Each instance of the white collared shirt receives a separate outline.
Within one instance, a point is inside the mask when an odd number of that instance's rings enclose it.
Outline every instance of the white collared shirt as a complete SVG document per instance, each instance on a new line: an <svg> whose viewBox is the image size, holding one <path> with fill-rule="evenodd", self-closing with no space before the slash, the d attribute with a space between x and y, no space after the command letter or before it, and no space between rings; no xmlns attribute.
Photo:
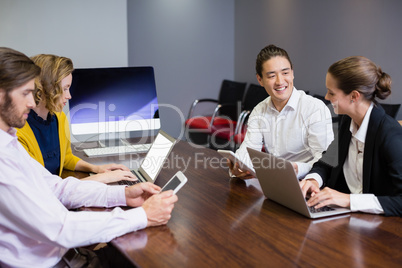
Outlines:
<svg viewBox="0 0 402 268"><path fill-rule="evenodd" d="M360 127L360 129L352 119L349 129L352 135L347 156L344 163L343 170L346 181L347 184L351 193L358 194L362 194L362 176L364 148L368 125L369 119L373 106L371 105L367 111L365 116Z"/></svg>
<svg viewBox="0 0 402 268"><path fill-rule="evenodd" d="M7 132L0 130L0 203L1 210L0 219L0 267L50 267L55 265L69 248L109 241L117 236L146 227L147 219L145 212L141 207L124 211L117 207L110 212L93 212L87 211L75 212L67 210L84 206L103 207L109 207L126 205L124 187L110 186L94 181L81 181L72 177L63 179L50 173L40 164L30 156L17 140L15 129L11 129Z"/></svg>
<svg viewBox="0 0 402 268"><path fill-rule="evenodd" d="M348 154L344 163L343 170L346 182L351 193L350 198L350 206L352 211L361 211L371 213L380 214L384 212L377 198L374 194L363 194L363 165L364 149L367 131L370 117L374 105L372 102L365 115L360 127L357 126L352 119L350 126L350 130L352 137L349 146Z"/></svg>
<svg viewBox="0 0 402 268"><path fill-rule="evenodd" d="M345 179L351 193L350 196L350 209L355 212L360 211L369 213L380 214L384 213L383 209L379 202L377 197L373 194L362 194L363 181L363 166L364 148L367 131L371 113L374 105L372 102L365 115L360 127L359 129L352 119L350 126L350 132L353 134L349 146L348 155L345 161L343 168ZM321 188L323 181L320 175L316 173L307 174L306 178L314 178L318 183Z"/></svg>
<svg viewBox="0 0 402 268"><path fill-rule="evenodd" d="M298 167L298 177L302 178L309 172L313 164L321 158L322 152L326 150L334 138L332 127L332 118L329 110L322 101L304 93L306 92L294 89L288 102L281 112L276 109L273 104L270 97L258 104L253 110L249 118L247 132L244 140L240 147L236 152L237 156L248 166L252 167L252 163L247 151L247 147L257 150L261 150L264 145L266 151L278 157L297 163Z"/></svg>

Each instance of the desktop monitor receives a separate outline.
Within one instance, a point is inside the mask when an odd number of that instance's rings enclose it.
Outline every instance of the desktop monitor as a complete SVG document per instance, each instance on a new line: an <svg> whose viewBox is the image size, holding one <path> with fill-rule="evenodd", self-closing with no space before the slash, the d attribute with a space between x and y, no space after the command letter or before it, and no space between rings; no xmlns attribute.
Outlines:
<svg viewBox="0 0 402 268"><path fill-rule="evenodd" d="M70 120L71 134L73 140L83 141L106 140L111 138L115 139L125 137L131 132L139 133L143 136L147 136L152 135L152 131L160 129L160 121L158 111L158 105L153 67L119 67L117 68L103 68L75 69L73 73L73 80L70 90L72 98L69 102L68 112Z"/></svg>

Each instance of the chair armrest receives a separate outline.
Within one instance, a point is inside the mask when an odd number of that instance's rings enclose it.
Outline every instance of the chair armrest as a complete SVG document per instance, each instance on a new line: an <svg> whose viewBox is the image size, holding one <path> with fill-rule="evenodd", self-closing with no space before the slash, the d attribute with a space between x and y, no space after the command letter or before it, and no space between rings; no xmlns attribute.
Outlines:
<svg viewBox="0 0 402 268"><path fill-rule="evenodd" d="M235 108L237 104L225 103L227 104L218 104L215 109L211 119L210 125L211 129L214 123L214 121L219 112L221 108L228 107L233 107Z"/></svg>
<svg viewBox="0 0 402 268"><path fill-rule="evenodd" d="M218 104L215 109L212 116L210 123L210 127L211 129L214 123L215 118L219 111L222 106L221 104Z"/></svg>
<svg viewBox="0 0 402 268"><path fill-rule="evenodd" d="M236 135L240 133L241 133L242 128L251 112L250 110L244 110L244 112L243 110L239 116L239 122L237 124L234 135Z"/></svg>
<svg viewBox="0 0 402 268"><path fill-rule="evenodd" d="M188 115L188 119L192 118L193 112L198 103L205 102L209 102L218 103L218 100L214 99L210 99L207 98L203 99L197 99L195 100L190 108L189 114Z"/></svg>

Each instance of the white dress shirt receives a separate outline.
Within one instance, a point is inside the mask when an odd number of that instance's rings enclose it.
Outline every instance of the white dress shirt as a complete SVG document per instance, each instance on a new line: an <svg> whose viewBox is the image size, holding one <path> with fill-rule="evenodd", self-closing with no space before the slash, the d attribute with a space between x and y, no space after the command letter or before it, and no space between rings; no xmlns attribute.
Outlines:
<svg viewBox="0 0 402 268"><path fill-rule="evenodd" d="M364 148L367 131L371 113L373 108L373 104L372 102L365 115L361 125L359 128L352 120L350 126L350 130L352 137L349 146L348 153L343 166L343 171L347 185L350 191L350 209L355 212L360 211L369 213L380 214L384 213L383 209L379 202L377 197L373 194L362 194L363 180L363 166ZM313 173L306 176L306 178L312 178L318 181L320 188L324 182L318 173Z"/></svg>
<svg viewBox="0 0 402 268"><path fill-rule="evenodd" d="M146 227L147 219L145 212L141 207L124 211L120 208L116 208L109 212L99 212L87 211L75 212L67 210L84 206L101 207L109 207L126 205L124 186L110 186L94 181L81 181L72 177L63 179L50 173L34 159L30 157L26 151L19 143L15 134L16 130L12 128L7 132L0 130L0 202L1 209L0 220L0 267L50 267L56 264L69 248L83 246L101 242L107 242L116 237Z"/></svg>
<svg viewBox="0 0 402 268"><path fill-rule="evenodd" d="M308 95L303 91L294 89L288 102L281 112L276 109L273 104L270 97L259 103L253 110L249 118L247 131L244 141L235 154L246 164L252 168L252 163L247 151L247 147L257 150L261 150L264 145L266 151L278 157L297 163L298 167L298 178L304 177L310 170L313 164L321 158L322 152L326 150L334 138L332 127L332 118L329 110L321 100Z"/></svg>
<svg viewBox="0 0 402 268"><path fill-rule="evenodd" d="M374 194L362 194L363 182L363 165L364 147L370 116L374 105L372 102L365 115L361 125L359 128L352 120L350 126L350 132L353 134L349 146L348 155L343 166L343 170L346 182L351 193L350 198L351 211L360 211L370 213L380 214L384 212L377 198Z"/></svg>

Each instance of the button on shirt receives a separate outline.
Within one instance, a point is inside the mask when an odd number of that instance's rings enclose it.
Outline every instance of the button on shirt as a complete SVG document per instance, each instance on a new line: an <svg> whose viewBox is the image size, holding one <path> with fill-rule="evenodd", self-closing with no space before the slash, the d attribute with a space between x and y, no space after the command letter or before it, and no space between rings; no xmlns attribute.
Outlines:
<svg viewBox="0 0 402 268"><path fill-rule="evenodd" d="M118 207L109 212L91 212L87 211L75 212L67 210L84 206L101 207L110 207L126 205L124 186L110 186L94 181L81 181L72 177L63 179L50 173L40 164L30 156L17 140L15 129L11 129L7 132L0 130L0 203L1 208L0 221L0 267L50 267L56 264L69 248L83 246L103 242L107 242L120 235L147 227L147 218L145 212L142 208L136 208L124 211Z"/></svg>
<svg viewBox="0 0 402 268"><path fill-rule="evenodd" d="M293 92L286 105L280 113L274 106L270 97L258 104L253 110L249 118L247 132L244 140L236 154L244 163L252 167L252 163L247 151L247 147L257 150L261 150L264 146L266 151L278 157L297 163L298 167L298 178L301 178L309 172L313 164L321 158L322 152L326 150L334 138L332 127L332 118L329 110L322 101L293 88Z"/></svg>

